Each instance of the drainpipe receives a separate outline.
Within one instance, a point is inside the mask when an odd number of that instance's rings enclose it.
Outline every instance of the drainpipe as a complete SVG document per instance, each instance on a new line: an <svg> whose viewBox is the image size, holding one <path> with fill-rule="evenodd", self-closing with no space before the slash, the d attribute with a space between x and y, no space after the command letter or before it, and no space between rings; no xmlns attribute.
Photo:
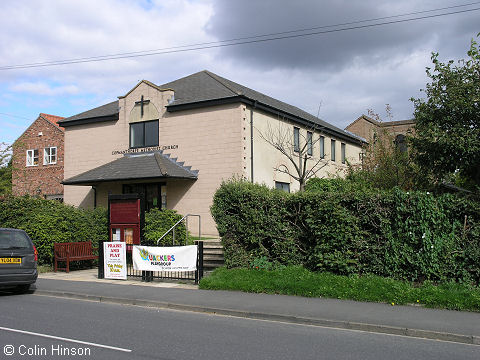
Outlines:
<svg viewBox="0 0 480 360"><path fill-rule="evenodd" d="M94 210L97 206L97 190L96 186L92 186L92 187L94 194Z"/></svg>
<svg viewBox="0 0 480 360"><path fill-rule="evenodd" d="M254 110L257 106L257 101L254 101L252 105L251 112L250 126L251 138L251 181L253 184L254 180L254 132L253 134L254 129L253 122L254 115Z"/></svg>

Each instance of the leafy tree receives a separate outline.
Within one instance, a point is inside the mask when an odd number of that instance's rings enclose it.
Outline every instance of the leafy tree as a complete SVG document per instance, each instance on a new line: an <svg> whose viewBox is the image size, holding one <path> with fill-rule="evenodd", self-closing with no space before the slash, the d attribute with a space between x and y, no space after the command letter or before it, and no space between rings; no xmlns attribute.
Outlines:
<svg viewBox="0 0 480 360"><path fill-rule="evenodd" d="M415 135L411 140L415 154L416 160L425 174L432 174L436 182L440 183L453 174L461 177L478 190L480 186L480 53L478 43L472 40L467 59L459 60L456 64L453 60L443 63L438 60L438 53L432 53L433 68L427 68L426 72L431 81L423 91L427 94L425 99L412 99L415 109L414 115L416 120Z"/></svg>
<svg viewBox="0 0 480 360"><path fill-rule="evenodd" d="M0 143L0 197L11 193L12 187L12 170L11 151L11 147L4 143Z"/></svg>

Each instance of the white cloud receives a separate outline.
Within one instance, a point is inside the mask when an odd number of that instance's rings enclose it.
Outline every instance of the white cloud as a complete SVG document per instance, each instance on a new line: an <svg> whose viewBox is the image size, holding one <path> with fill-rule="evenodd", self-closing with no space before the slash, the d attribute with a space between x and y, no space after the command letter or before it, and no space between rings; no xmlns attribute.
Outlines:
<svg viewBox="0 0 480 360"><path fill-rule="evenodd" d="M79 93L79 89L76 85L72 85L52 86L44 82L21 82L10 87L10 90L17 92L29 93L37 95L51 96L66 95L70 95Z"/></svg>

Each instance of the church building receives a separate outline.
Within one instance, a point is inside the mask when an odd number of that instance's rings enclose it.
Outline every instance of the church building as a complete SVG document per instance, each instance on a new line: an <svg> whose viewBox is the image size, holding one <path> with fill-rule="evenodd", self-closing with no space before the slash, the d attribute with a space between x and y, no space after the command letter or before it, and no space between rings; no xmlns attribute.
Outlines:
<svg viewBox="0 0 480 360"><path fill-rule="evenodd" d="M358 163L364 142L360 137L332 125L302 110L207 71L202 71L162 85L156 85L144 79L117 100L62 120L58 124L65 129L64 203L86 208L108 205L108 194L123 194L138 193L143 197L146 208L173 209L182 214L201 214L202 235L217 235L215 223L210 213L213 196L223 180L238 177L287 191L297 191L299 186L292 176L298 166L317 167L315 176L324 177L344 172L348 163ZM275 146L280 139L284 139L284 154Z"/></svg>

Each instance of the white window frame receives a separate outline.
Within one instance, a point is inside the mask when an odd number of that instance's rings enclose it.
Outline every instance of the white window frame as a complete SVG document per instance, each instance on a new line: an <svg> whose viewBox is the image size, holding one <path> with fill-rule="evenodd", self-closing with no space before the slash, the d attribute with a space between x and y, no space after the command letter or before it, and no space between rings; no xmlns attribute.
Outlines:
<svg viewBox="0 0 480 360"><path fill-rule="evenodd" d="M43 164L46 165L53 165L57 163L57 147L46 147L48 148L44 148L44 157ZM55 153L53 157L52 153L52 149L55 149L54 152ZM54 158L54 162L53 160Z"/></svg>
<svg viewBox="0 0 480 360"><path fill-rule="evenodd" d="M309 131L307 131L307 155L312 156L313 156L313 133Z"/></svg>
<svg viewBox="0 0 480 360"><path fill-rule="evenodd" d="M294 137L294 152L300 152L300 128L296 127L294 127L293 135Z"/></svg>
<svg viewBox="0 0 480 360"><path fill-rule="evenodd" d="M320 144L320 158L323 159L325 158L325 138L324 136L320 136L319 142Z"/></svg>
<svg viewBox="0 0 480 360"><path fill-rule="evenodd" d="M38 153L38 149L30 149L26 151L26 165L27 167L31 167L38 166L38 159L39 155ZM35 151L36 153L36 165L35 162Z"/></svg>
<svg viewBox="0 0 480 360"><path fill-rule="evenodd" d="M345 143L341 143L341 160L342 164L346 164L346 145Z"/></svg>
<svg viewBox="0 0 480 360"><path fill-rule="evenodd" d="M335 139L331 139L331 161L335 162L336 160L336 141Z"/></svg>

